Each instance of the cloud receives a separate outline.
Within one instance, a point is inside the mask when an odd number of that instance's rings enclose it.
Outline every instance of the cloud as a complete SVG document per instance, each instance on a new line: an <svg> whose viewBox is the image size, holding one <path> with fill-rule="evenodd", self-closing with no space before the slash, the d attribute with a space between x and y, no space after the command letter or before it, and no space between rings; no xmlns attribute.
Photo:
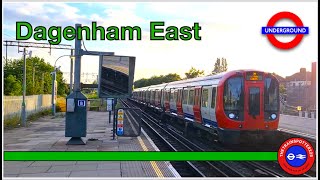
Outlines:
<svg viewBox="0 0 320 180"><path fill-rule="evenodd" d="M72 25L78 22L86 22L90 20L84 15L81 15L81 12L75 7L73 7L64 3L4 3L4 23L14 23L17 21L26 21L30 23L35 26L42 25L47 27L55 25L66 26Z"/></svg>
<svg viewBox="0 0 320 180"><path fill-rule="evenodd" d="M99 26L132 26L137 25L142 28L142 41L84 41L88 50L109 51L124 55L133 55L137 57L135 78L149 77L158 74L166 74L172 72L176 72L183 76L186 71L192 66L205 70L208 74L213 68L214 62L217 57L226 57L229 65L229 70L251 68L274 72L284 76L298 71L300 67L311 67L310 61L317 61L317 49L318 30L317 7L315 3L269 3L223 2L163 3L105 3L75 4L57 3L59 4L45 3L4 3L4 29L6 34L15 31L15 21L20 20L30 21L34 25L44 25L48 27L54 25L68 26L79 22L90 27L92 21L97 21ZM310 27L310 34L304 37L303 42L295 49L288 51L281 51L273 47L265 36L261 35L261 27L266 25L271 16L279 11L291 11L296 13L303 21L305 25ZM194 22L199 22L202 28L200 32L202 41L150 41L149 21L161 20L165 21L165 27L172 25L179 27L186 25L192 26ZM97 57L83 56L82 68L83 72L96 72L98 65ZM65 71L69 71L68 61L65 61ZM54 54L57 58L63 52ZM279 40L288 40L280 36Z"/></svg>

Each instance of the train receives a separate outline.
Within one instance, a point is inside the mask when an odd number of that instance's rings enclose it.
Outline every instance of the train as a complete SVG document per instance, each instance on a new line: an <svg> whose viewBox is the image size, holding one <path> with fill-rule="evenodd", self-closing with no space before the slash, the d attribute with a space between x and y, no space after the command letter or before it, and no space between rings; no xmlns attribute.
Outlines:
<svg viewBox="0 0 320 180"><path fill-rule="evenodd" d="M208 76L177 81L155 85L134 89L131 99L161 114L162 119L170 119L170 123L181 122L185 125L191 125L200 129L208 131L217 136L218 141L228 144L239 144L244 138L250 141L250 137L258 137L264 140L270 140L275 137L275 134L278 128L280 112L279 83L278 79L271 73L249 69L247 70L235 70Z"/></svg>

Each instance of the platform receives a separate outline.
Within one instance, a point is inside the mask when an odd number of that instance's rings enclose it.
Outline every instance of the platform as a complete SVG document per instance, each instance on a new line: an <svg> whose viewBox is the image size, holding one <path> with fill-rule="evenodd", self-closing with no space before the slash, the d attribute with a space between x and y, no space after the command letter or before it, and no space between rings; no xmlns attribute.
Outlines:
<svg viewBox="0 0 320 180"><path fill-rule="evenodd" d="M55 118L48 116L40 119L34 122L29 126L25 128L18 128L4 131L4 150L7 151L159 151L147 134L142 130L141 136L137 137L116 137L116 140L112 140L112 123L109 124L108 117L108 112L98 112L88 111L88 122L87 137L83 139L86 141L86 145L65 145L70 138L64 137L65 129L65 119L63 115ZM4 161L4 177L180 177L179 175L170 163L161 161L154 162L144 161L116 161L112 162L108 161L23 161Z"/></svg>
<svg viewBox="0 0 320 180"><path fill-rule="evenodd" d="M312 118L299 117L297 116L285 115L281 114L280 117L279 125L279 129L277 130L281 131L295 135L302 136L300 137L305 137L313 139L316 139L316 135L317 129L316 119Z"/></svg>

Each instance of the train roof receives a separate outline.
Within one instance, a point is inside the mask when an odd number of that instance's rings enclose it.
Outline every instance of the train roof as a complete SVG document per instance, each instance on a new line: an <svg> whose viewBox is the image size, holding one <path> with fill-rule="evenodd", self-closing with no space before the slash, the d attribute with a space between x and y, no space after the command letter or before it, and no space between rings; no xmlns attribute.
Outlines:
<svg viewBox="0 0 320 180"><path fill-rule="evenodd" d="M178 81L170 82L167 86L167 88L178 88L192 86L201 86L214 85L218 84L220 80L223 76L225 73L226 72L215 75L210 75L208 76L195 78Z"/></svg>
<svg viewBox="0 0 320 180"><path fill-rule="evenodd" d="M148 89L149 87L148 85L147 87L143 87L135 89L133 90L136 91L144 91Z"/></svg>
<svg viewBox="0 0 320 180"><path fill-rule="evenodd" d="M228 74L233 74L237 72L250 72L248 71L264 72L262 71L251 69L243 69L241 70L236 70L225 72L220 73L215 75L211 75L202 77L200 77L189 79L177 81L155 85L145 87L134 90L137 91L145 90L158 89L162 89L167 88L165 89L174 88L190 87L199 86L203 86L216 85L220 82L221 78Z"/></svg>

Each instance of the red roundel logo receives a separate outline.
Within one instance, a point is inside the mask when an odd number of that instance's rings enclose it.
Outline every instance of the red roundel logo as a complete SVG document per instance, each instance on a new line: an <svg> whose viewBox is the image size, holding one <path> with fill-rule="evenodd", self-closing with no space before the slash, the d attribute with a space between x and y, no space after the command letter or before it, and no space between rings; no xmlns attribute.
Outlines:
<svg viewBox="0 0 320 180"><path fill-rule="evenodd" d="M312 146L309 142L304 139L300 138L293 138L286 140L280 147L280 148L278 152L278 161L282 169L286 172L293 175L300 175L306 173L313 166L315 159L315 152Z"/></svg>
<svg viewBox="0 0 320 180"><path fill-rule="evenodd" d="M266 34L268 39L271 43L271 44L280 49L284 49L287 50L295 47L300 43L304 36L304 34L309 34L309 29L308 27L304 27L303 23L299 17L295 14L291 12L279 12L271 17L267 24L267 27L262 27L262 34ZM287 19L291 20L295 23L296 27L274 27L275 24L282 19ZM275 34L277 34L296 35L294 39L292 41L288 42L282 42L276 39Z"/></svg>

